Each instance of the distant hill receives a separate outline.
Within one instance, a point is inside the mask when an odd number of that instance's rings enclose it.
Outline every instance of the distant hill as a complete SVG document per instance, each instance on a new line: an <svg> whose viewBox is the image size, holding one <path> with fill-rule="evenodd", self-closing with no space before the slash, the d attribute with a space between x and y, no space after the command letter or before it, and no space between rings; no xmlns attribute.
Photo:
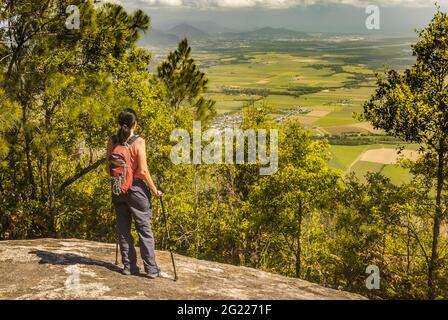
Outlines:
<svg viewBox="0 0 448 320"><path fill-rule="evenodd" d="M140 45L147 47L155 46L156 47L173 47L177 45L180 41L180 37L177 36L157 29L151 29L143 35L142 39L140 39Z"/></svg>
<svg viewBox="0 0 448 320"><path fill-rule="evenodd" d="M182 39L186 37L190 41L206 39L210 36L209 34L196 27L186 24L180 24L165 30L156 29L152 29L145 33L140 40L140 45L146 47L175 47ZM218 30L218 26L215 26L214 30Z"/></svg>
<svg viewBox="0 0 448 320"><path fill-rule="evenodd" d="M280 38L297 39L305 39L312 38L311 34L296 31L284 28L263 27L255 30L245 32L233 33L226 33L225 36L232 38L247 38L268 39L276 39Z"/></svg>
<svg viewBox="0 0 448 320"><path fill-rule="evenodd" d="M212 21L197 21L193 22L189 22L188 24L196 28L201 30L205 30L209 34L219 34L233 32L237 32L237 30L231 29L218 24Z"/></svg>
<svg viewBox="0 0 448 320"><path fill-rule="evenodd" d="M157 47L174 47L185 37L191 42L202 40L212 39L216 37L220 39L229 39L227 40L238 39L269 40L288 39L309 39L314 37L310 34L296 31L284 28L265 27L250 31L240 32L229 32L227 28L222 27L215 23L202 21L195 23L195 26L184 23L163 30L157 29L153 29L147 32L140 41L140 45L148 47L154 46ZM208 30L206 32L202 30Z"/></svg>
<svg viewBox="0 0 448 320"><path fill-rule="evenodd" d="M209 34L205 32L198 28L192 26L188 24L180 24L173 27L170 29L166 30L166 33L174 35L178 37L179 38L185 38L185 37L190 40L197 40L204 39L209 37Z"/></svg>

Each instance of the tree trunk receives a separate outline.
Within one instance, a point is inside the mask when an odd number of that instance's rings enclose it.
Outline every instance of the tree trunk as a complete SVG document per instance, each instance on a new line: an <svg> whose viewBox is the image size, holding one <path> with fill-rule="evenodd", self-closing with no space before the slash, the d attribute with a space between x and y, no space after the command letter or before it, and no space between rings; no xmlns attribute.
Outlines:
<svg viewBox="0 0 448 320"><path fill-rule="evenodd" d="M39 180L39 184L40 200L45 199L45 193L46 195L44 178L45 177L44 172L44 160L40 157L39 156L38 163Z"/></svg>
<svg viewBox="0 0 448 320"><path fill-rule="evenodd" d="M46 171L47 185L47 189L49 197L49 230L51 236L56 236L56 231L54 215L55 215L55 193L53 179L53 164L54 160L51 148L50 146L47 146Z"/></svg>
<svg viewBox="0 0 448 320"><path fill-rule="evenodd" d="M299 204L299 208L297 217L298 219L298 223L297 242L297 246L295 255L296 259L295 264L295 269L296 277L300 279L301 269L301 250L302 252L301 243L301 234L302 214L302 205L300 200Z"/></svg>
<svg viewBox="0 0 448 320"><path fill-rule="evenodd" d="M297 239L297 247L296 254L295 269L296 277L299 278L300 278L301 268L301 246L300 235Z"/></svg>
<svg viewBox="0 0 448 320"><path fill-rule="evenodd" d="M435 278L438 266L438 243L440 231L440 226L442 218L443 213L442 202L442 195L444 179L444 162L445 152L439 152L438 156L437 179L437 186L436 207L433 224L433 229L432 250L428 268L428 299L435 300Z"/></svg>
<svg viewBox="0 0 448 320"><path fill-rule="evenodd" d="M407 231L406 250L406 274L409 275L410 269L410 254L411 256L410 247L411 238L410 229L410 221L408 221ZM407 218L410 219L410 217ZM409 214L408 215L409 217Z"/></svg>
<svg viewBox="0 0 448 320"><path fill-rule="evenodd" d="M22 124L24 133L25 149L26 162L27 164L26 177L27 181L31 188L31 199L36 199L36 185L34 177L33 170L31 154L31 143L32 137L30 132L28 128L28 109L25 103L22 107Z"/></svg>
<svg viewBox="0 0 448 320"><path fill-rule="evenodd" d="M51 138L49 138L52 129L51 122L51 114L50 110L47 110L46 115L45 123L48 140L46 143L46 177L48 197L49 211L49 220L48 222L49 226L49 230L50 236L55 237L56 235L56 229L54 215L55 217L55 193L53 177L53 165L54 161Z"/></svg>
<svg viewBox="0 0 448 320"><path fill-rule="evenodd" d="M8 166L11 168L15 168L16 164L20 161L17 156L17 152L16 148L10 148L9 151L7 158L8 162ZM15 146L18 142L20 133L20 129L16 129L10 134L11 140L10 144ZM17 192L18 187L17 170L12 170L12 183L14 194Z"/></svg>
<svg viewBox="0 0 448 320"><path fill-rule="evenodd" d="M195 245L195 252L193 256L198 257L200 249L200 223L198 206L199 206L198 192L197 179L197 167L195 164L193 168L194 180L194 215L196 222L194 239Z"/></svg>

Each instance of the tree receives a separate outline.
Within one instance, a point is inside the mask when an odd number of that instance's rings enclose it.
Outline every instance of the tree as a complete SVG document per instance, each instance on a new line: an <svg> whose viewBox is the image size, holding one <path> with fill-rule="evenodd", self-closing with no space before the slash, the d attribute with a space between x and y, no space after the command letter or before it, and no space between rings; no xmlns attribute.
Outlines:
<svg viewBox="0 0 448 320"><path fill-rule="evenodd" d="M44 214L49 234L57 234L55 221L57 201L68 186L96 168L104 161L104 156L95 151L104 148L104 141L111 132L112 116L130 100L125 89L117 85L126 75L120 73L124 65L135 73L146 71L150 60L150 54L135 47L140 33L149 27L149 19L141 10L129 15L119 5L105 4L95 8L90 0L69 1L65 0L52 0L36 2L12 1L1 1L0 8L0 18L5 26L0 33L0 66L4 75L0 85L9 101L20 108L20 123L9 127L3 136L13 148L8 150L9 171L2 177L12 181L11 189L25 204L29 200L41 207L45 204ZM65 26L67 5L77 5L80 11L81 30L68 30ZM74 158L80 160L86 150L89 154L87 164L83 161L70 161Z"/></svg>
<svg viewBox="0 0 448 320"><path fill-rule="evenodd" d="M331 194L338 189L339 173L329 168L327 161L329 160L328 145L325 141L312 140L309 132L302 128L299 122L290 121L282 130L279 141L280 148L279 153L279 169L277 173L271 176L260 178L250 189L248 204L256 225L260 228L262 233L267 231L271 234L281 237L289 250L289 256L294 257L295 277L302 277L302 264L303 246L302 242L304 222L308 219L317 211L330 203Z"/></svg>
<svg viewBox="0 0 448 320"><path fill-rule="evenodd" d="M0 159L7 155L10 150L10 146L4 136L4 133L11 129L19 122L20 116L20 112L19 107L16 103L12 103L6 96L4 90L0 88L0 149ZM0 163L0 167L1 169L4 163Z"/></svg>
<svg viewBox="0 0 448 320"><path fill-rule="evenodd" d="M440 232L440 227L445 215L444 202L444 185L446 178L445 171L447 163L448 141L448 81L448 15L438 9L428 27L419 32L419 40L413 47L413 54L416 58L416 63L410 68L401 73L394 70L387 70L383 76L378 76L377 84L378 88L369 101L364 104L364 111L360 118L370 121L375 128L384 129L387 133L411 143L417 143L421 145L420 151L426 156L433 159L432 166L427 173L436 179L436 196L433 223L431 252L427 272L428 298L433 300L436 296L436 283L439 260L438 248Z"/></svg>
<svg viewBox="0 0 448 320"><path fill-rule="evenodd" d="M191 49L186 38L178 44L177 49L169 54L166 61L162 62L158 67L157 71L158 77L166 87L168 96L167 98L169 103L175 111L182 107L192 107L196 113L196 119L204 121L211 119L216 113L214 108L215 101L202 97L202 94L205 92L208 81L204 73L200 71L194 60L191 56Z"/></svg>

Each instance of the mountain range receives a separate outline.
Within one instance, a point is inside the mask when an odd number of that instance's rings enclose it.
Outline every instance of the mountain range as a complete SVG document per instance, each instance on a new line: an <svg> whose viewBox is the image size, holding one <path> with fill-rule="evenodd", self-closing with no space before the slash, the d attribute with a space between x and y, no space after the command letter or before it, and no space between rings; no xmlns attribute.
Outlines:
<svg viewBox="0 0 448 320"><path fill-rule="evenodd" d="M228 28L219 26L218 24L201 22L194 25L185 23L182 23L177 25L164 28L155 28L148 31L141 40L141 44L144 46L149 46L164 47L176 45L181 39L186 38L191 42L219 38L226 39L250 39L267 40L275 38L278 39L282 38L291 39L306 39L312 37L309 34L292 30L285 28L281 28L265 27L243 32L232 31Z"/></svg>

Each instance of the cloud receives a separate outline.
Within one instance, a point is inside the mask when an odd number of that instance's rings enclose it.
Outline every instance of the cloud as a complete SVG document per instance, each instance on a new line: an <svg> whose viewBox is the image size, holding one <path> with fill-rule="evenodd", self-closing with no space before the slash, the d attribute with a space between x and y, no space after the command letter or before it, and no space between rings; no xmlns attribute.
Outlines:
<svg viewBox="0 0 448 320"><path fill-rule="evenodd" d="M349 5L359 7L365 7L373 4L388 7L396 6L419 7L423 7L434 6L434 2L430 0L120 0L110 0L110 2L120 3L125 6L130 7L137 7L141 8L148 7L183 7L200 8L204 9L209 8L287 8L300 6L317 5ZM439 3L443 4L448 0L439 0Z"/></svg>

